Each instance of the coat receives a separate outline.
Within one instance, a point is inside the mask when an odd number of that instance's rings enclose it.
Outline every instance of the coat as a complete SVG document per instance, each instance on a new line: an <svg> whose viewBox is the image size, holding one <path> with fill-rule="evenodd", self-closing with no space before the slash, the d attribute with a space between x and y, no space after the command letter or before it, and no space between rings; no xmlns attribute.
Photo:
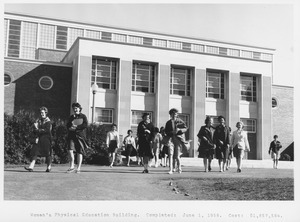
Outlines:
<svg viewBox="0 0 300 222"><path fill-rule="evenodd" d="M52 141L52 133L51 135L52 125L50 120L47 116L45 119L38 119L36 122L37 127L36 128L35 126L33 131L35 136L36 136L34 141L33 144L30 154L32 157L35 156L47 157L52 155L52 147L51 149Z"/></svg>
<svg viewBox="0 0 300 222"><path fill-rule="evenodd" d="M70 116L68 121L67 123L68 135L67 139L69 143L70 140L73 140L75 143L80 144L82 151L84 152L85 149L89 147L88 146L86 136L86 130L88 123L87 118L84 114L80 113L81 114L75 115L75 114ZM69 130L69 129L73 124L76 125L77 125L76 130L74 131Z"/></svg>

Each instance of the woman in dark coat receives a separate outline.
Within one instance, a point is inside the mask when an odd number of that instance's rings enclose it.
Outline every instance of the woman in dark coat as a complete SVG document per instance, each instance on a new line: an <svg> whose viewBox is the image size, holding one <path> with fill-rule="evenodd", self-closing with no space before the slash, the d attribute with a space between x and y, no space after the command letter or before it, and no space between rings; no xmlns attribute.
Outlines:
<svg viewBox="0 0 300 222"><path fill-rule="evenodd" d="M199 150L198 148L199 153L198 157L201 158L203 158L204 168L205 168L205 172L211 171L211 162L214 156L215 148L215 146L213 142L213 134L214 128L212 127L212 123L213 121L211 117L207 116L205 120L205 125L201 127L198 134L197 135L198 138L200 143Z"/></svg>
<svg viewBox="0 0 300 222"><path fill-rule="evenodd" d="M148 173L148 164L150 159L153 158L153 153L151 143L153 136L154 126L150 121L150 117L149 113L144 113L142 117L143 119L138 125L137 133L138 137L139 149L139 153L143 158L144 169L143 173Z"/></svg>
<svg viewBox="0 0 300 222"><path fill-rule="evenodd" d="M30 153L31 157L31 162L29 166L30 167L24 167L27 171L32 172L36 161L37 157L46 157L46 161L47 167L46 172L50 172L51 170L51 161L52 151L51 146L52 138L51 133L52 125L49 118L47 117L48 111L47 107L42 107L38 110L40 110L40 114L41 118L37 120L34 124L34 128L33 132L34 134L33 145Z"/></svg>
<svg viewBox="0 0 300 222"><path fill-rule="evenodd" d="M85 130L86 130L88 124L87 117L83 114L81 112L82 108L80 104L78 103L73 103L72 106L74 113L74 114L70 116L67 125L68 131L68 138L67 138L69 146L69 150L68 151L70 159L70 167L67 171L67 173L70 173L76 171L76 173L80 173L81 171L81 166L83 158L84 153L85 155L85 150L88 146L86 140L86 134ZM74 152L78 153L77 154L77 168L75 171L74 162Z"/></svg>

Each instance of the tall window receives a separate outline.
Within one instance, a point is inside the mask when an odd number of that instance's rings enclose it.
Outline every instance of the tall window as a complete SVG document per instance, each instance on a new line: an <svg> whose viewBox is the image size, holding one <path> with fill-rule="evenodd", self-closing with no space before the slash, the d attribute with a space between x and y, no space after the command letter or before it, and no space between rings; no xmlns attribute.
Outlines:
<svg viewBox="0 0 300 222"><path fill-rule="evenodd" d="M95 109L95 116L96 116L95 118L96 122L106 124L112 124L113 122L113 111L112 109L96 108Z"/></svg>
<svg viewBox="0 0 300 222"><path fill-rule="evenodd" d="M35 55L37 39L37 23L25 22L23 22L22 27L22 43L21 58L31 59L35 59Z"/></svg>
<svg viewBox="0 0 300 222"><path fill-rule="evenodd" d="M50 49L54 49L55 27L56 26L44 24L40 24L40 32L39 47L42 48Z"/></svg>
<svg viewBox="0 0 300 222"><path fill-rule="evenodd" d="M224 99L224 74L225 73L208 71L207 73L206 80L206 97L209 98Z"/></svg>
<svg viewBox="0 0 300 222"><path fill-rule="evenodd" d="M57 26L56 37L56 49L65 49L63 50L67 49L67 43L68 31L68 27L61 26Z"/></svg>
<svg viewBox="0 0 300 222"><path fill-rule="evenodd" d="M20 44L21 26L21 21L15 20L10 20L9 27L9 31L8 48L8 56L11 57L19 57L20 51Z"/></svg>
<svg viewBox="0 0 300 222"><path fill-rule="evenodd" d="M135 63L137 62L133 63L132 78L132 91L136 91L150 93L154 93L155 71L155 66L150 64L140 63Z"/></svg>
<svg viewBox="0 0 300 222"><path fill-rule="evenodd" d="M256 78L255 76L251 76L241 75L240 80L241 99L241 100L253 102L256 102L257 98L257 91L256 82Z"/></svg>
<svg viewBox="0 0 300 222"><path fill-rule="evenodd" d="M93 57L92 62L92 63L91 86L95 80L98 86L99 87L105 89L116 89L116 79L117 67L117 63L116 61L111 59L99 58Z"/></svg>
<svg viewBox="0 0 300 222"><path fill-rule="evenodd" d="M172 67L171 69L170 82L170 94L185 96L190 96L190 92L191 76L191 69L185 68L176 68Z"/></svg>

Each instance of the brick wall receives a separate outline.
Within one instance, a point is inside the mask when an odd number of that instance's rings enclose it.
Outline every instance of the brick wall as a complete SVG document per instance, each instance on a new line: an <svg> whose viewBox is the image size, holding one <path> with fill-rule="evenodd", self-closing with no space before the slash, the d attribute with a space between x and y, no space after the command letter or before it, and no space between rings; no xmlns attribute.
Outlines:
<svg viewBox="0 0 300 222"><path fill-rule="evenodd" d="M294 106L294 97L293 95L294 91L293 87L287 87L283 86L273 85L272 88L272 98L276 98L278 105L276 108L272 108L272 139L275 134L279 136L279 140L282 144L284 149L290 145L294 140L294 132L293 128L294 116L293 110Z"/></svg>
<svg viewBox="0 0 300 222"><path fill-rule="evenodd" d="M40 48L36 50L36 59L42 61L48 61L57 62L61 62L65 55L66 55L66 51L52 50L46 49L42 49Z"/></svg>
<svg viewBox="0 0 300 222"><path fill-rule="evenodd" d="M72 67L67 67L44 64L29 63L14 61L5 61L4 68L6 73L11 74L13 81L10 85L4 87L4 111L10 114L15 113L22 109L24 110L38 112L39 107L46 106L49 110L49 116L65 118L70 114L72 71ZM49 76L53 81L53 87L48 90L43 90L39 85L39 79L43 76Z"/></svg>

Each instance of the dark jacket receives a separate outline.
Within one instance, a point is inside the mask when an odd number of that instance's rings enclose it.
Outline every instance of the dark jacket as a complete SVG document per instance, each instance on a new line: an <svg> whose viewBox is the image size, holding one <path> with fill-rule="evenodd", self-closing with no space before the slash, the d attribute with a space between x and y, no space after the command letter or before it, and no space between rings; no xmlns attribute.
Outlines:
<svg viewBox="0 0 300 222"><path fill-rule="evenodd" d="M86 141L86 130L88 123L87 118L84 114L80 113L81 114L75 115L75 114L70 116L67 124L68 134L68 140L78 139L82 139L82 140ZM75 131L68 130L72 125L72 124L77 121L82 123L78 125L76 123L77 127Z"/></svg>
<svg viewBox="0 0 300 222"><path fill-rule="evenodd" d="M213 137L213 141L217 148L221 148L226 147L230 144L230 131L228 126L218 125L215 129ZM223 145L219 142L222 141L223 143Z"/></svg>
<svg viewBox="0 0 300 222"><path fill-rule="evenodd" d="M278 153L278 152L282 147L281 143L278 141L274 142L276 141L273 141L270 143L269 154L271 150L272 152L277 153Z"/></svg>
<svg viewBox="0 0 300 222"><path fill-rule="evenodd" d="M201 127L197 135L197 136L200 140L200 144L199 149L211 149L213 146L214 145L213 140L213 132L214 128L212 126L210 129L205 125L203 126L201 126ZM207 140L203 139L204 136Z"/></svg>
<svg viewBox="0 0 300 222"><path fill-rule="evenodd" d="M175 121L175 129L173 129L172 121L171 119L166 122L165 129L165 134L170 137L174 136L173 135L172 131L176 129L176 128L181 129L187 129L187 127L183 120L179 119L181 118L176 118ZM181 130L175 135L180 139L181 139L184 134Z"/></svg>

